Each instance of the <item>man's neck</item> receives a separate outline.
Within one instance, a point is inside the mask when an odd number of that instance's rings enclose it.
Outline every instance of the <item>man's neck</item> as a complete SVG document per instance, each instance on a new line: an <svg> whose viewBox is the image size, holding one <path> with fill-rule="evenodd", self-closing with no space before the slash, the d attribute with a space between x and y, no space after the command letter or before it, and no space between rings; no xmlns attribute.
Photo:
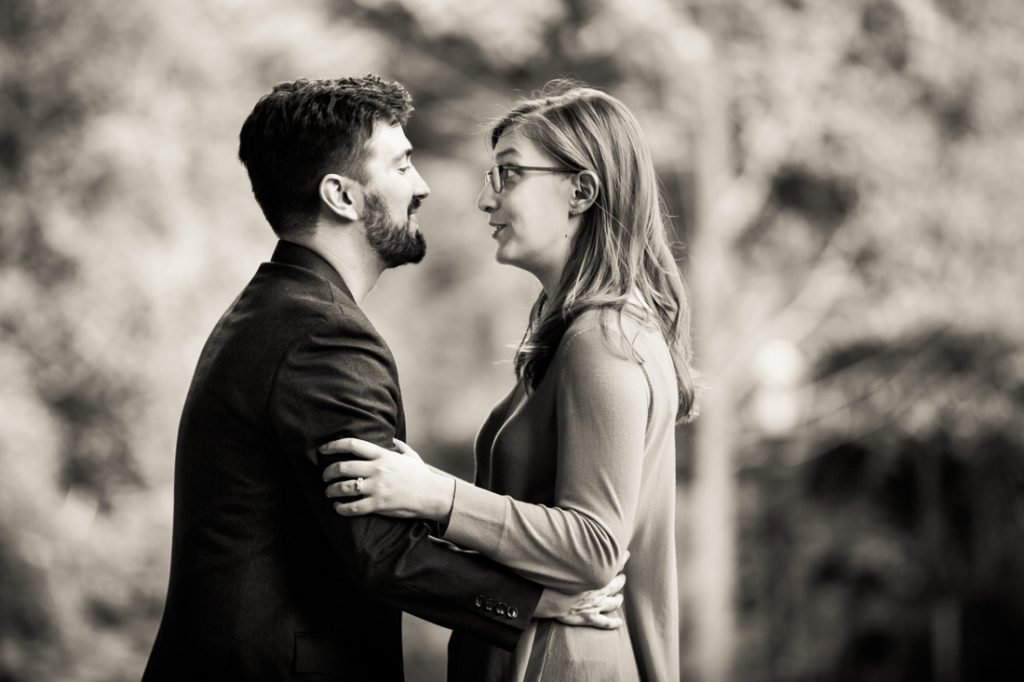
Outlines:
<svg viewBox="0 0 1024 682"><path fill-rule="evenodd" d="M356 302L360 304L374 287L384 267L380 259L364 241L358 244L356 230L352 230L332 238L327 237L324 230L318 230L311 234L288 236L286 240L308 248L328 262L341 276Z"/></svg>

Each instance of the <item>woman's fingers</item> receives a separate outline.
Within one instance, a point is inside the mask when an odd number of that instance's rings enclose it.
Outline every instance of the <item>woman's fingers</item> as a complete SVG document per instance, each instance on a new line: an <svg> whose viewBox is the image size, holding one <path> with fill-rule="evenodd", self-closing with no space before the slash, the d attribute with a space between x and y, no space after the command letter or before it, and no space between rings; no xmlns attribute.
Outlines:
<svg viewBox="0 0 1024 682"><path fill-rule="evenodd" d="M422 459L418 453L408 445L402 441L394 437L393 442L398 452L407 457L414 458L422 463Z"/></svg>
<svg viewBox="0 0 1024 682"><path fill-rule="evenodd" d="M360 477L353 479L335 482L327 486L325 493L327 497L332 498L363 496L371 494L373 489L373 483L371 479Z"/></svg>
<svg viewBox="0 0 1024 682"><path fill-rule="evenodd" d="M341 516L349 517L366 515L371 513L375 510L370 500L363 499L358 501L346 503L334 503L335 512Z"/></svg>
<svg viewBox="0 0 1024 682"><path fill-rule="evenodd" d="M385 502L380 502L380 497L371 495L352 502L334 502L334 511L341 516L350 517L367 515L373 513L399 518L417 518L416 514L403 510L397 509Z"/></svg>
<svg viewBox="0 0 1024 682"><path fill-rule="evenodd" d="M345 461L335 462L325 467L322 477L324 481L331 481L340 478L355 478L361 476L365 478L371 476L376 470L376 466L370 462L356 460L354 461Z"/></svg>
<svg viewBox="0 0 1024 682"><path fill-rule="evenodd" d="M341 438L321 445L318 449L321 454L353 454L368 460L376 459L389 451L374 444L357 438Z"/></svg>
<svg viewBox="0 0 1024 682"><path fill-rule="evenodd" d="M368 442L347 437L327 444L320 450L332 454L340 452L353 453L368 459L333 462L324 468L322 478L326 482L325 493L327 497L339 500L335 509L342 516L356 516L372 513L401 518L431 518L435 508L440 509L433 496L440 488L434 479L439 479L450 488L443 495L450 508L451 491L448 479L433 474L411 448L398 440L395 445L404 449L404 454L385 449Z"/></svg>

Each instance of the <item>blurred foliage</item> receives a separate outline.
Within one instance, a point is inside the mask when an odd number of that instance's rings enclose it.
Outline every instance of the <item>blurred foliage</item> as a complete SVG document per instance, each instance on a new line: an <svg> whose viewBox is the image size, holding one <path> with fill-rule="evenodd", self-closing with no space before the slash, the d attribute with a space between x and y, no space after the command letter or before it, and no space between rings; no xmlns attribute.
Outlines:
<svg viewBox="0 0 1024 682"><path fill-rule="evenodd" d="M511 5L462 0L128 1L6 0L0 20L0 396L0 680L131 680L139 677L161 613L169 556L172 459L177 418L197 355L213 323L274 245L235 157L238 127L258 97L280 80L378 72L409 84L419 109L409 127L419 167L434 191L420 214L431 248L423 265L385 274L366 306L399 360L413 443L428 459L468 476L474 430L513 379L509 360L538 287L527 275L494 264L486 222L473 206L488 155L482 138L487 120L555 75L572 75L613 92L635 110L646 131L674 215L683 267L702 254L685 246L701 227L693 205L701 155L714 126L723 126L731 184L720 193L730 225L728 307L696 311L699 339L727 345L729 367L703 367L709 387L734 381L739 533L736 680L1020 679L1024 670L1016 644L1024 634L1024 491L1022 250L1017 226L1024 213L1024 14L1016 0L726 0L722 1L526 0ZM685 503L694 476L691 428L682 429L680 459L684 661L696 673L688 647L696 623L685 601L702 586L688 569L687 539L702 517ZM407 643L410 679L436 679L443 668L443 631L413 622ZM803 360L798 380L775 385L763 351L781 339ZM698 95L709 86L722 93L722 120L702 120Z"/></svg>
<svg viewBox="0 0 1024 682"><path fill-rule="evenodd" d="M747 640L769 666L765 679L907 680L912 679L1020 679L1024 674L1024 656L1015 644L1024 630L1024 554L1019 551L1024 535L1024 430L1018 417L1024 410L1024 357L1018 340L940 326L891 340L853 340L819 359L813 372L814 426L790 441L752 447L747 456L756 461L741 475L745 498L741 612L752 621Z"/></svg>

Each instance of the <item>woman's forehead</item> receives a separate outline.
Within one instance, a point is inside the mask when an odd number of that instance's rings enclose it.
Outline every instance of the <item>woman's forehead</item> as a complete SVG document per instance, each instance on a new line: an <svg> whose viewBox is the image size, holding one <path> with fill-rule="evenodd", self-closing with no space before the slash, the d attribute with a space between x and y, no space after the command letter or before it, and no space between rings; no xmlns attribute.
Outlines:
<svg viewBox="0 0 1024 682"><path fill-rule="evenodd" d="M549 160L550 156L531 140L521 133L521 129L517 126L505 130L498 139L494 149L495 160L501 163L517 163L525 165L535 162Z"/></svg>

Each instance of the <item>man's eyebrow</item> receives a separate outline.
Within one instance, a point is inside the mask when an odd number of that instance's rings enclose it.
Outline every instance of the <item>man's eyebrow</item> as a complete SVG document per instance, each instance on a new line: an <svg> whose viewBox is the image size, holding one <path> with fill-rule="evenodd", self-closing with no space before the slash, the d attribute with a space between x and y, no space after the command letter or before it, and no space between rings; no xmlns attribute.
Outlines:
<svg viewBox="0 0 1024 682"><path fill-rule="evenodd" d="M518 151L514 148L511 148L503 150L496 155L496 160L500 161L504 158L515 157L518 155Z"/></svg>
<svg viewBox="0 0 1024 682"><path fill-rule="evenodd" d="M392 158L392 162L396 162L401 161L409 157L413 153L414 149L411 145L397 154Z"/></svg>

